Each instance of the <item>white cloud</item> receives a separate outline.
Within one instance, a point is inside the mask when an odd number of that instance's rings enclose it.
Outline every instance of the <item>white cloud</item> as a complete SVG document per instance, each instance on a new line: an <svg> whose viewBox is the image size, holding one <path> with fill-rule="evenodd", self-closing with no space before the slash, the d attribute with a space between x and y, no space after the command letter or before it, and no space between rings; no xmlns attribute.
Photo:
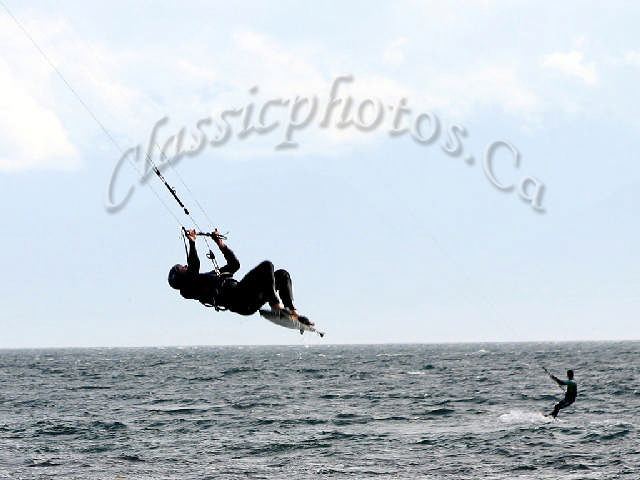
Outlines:
<svg viewBox="0 0 640 480"><path fill-rule="evenodd" d="M421 92L426 100L424 104L460 119L468 116L484 108L493 108L497 107L510 114L526 118L538 113L544 108L537 93L522 79L516 68L507 66L495 65L486 65L432 77L426 82L422 92L418 90L414 92L414 97L420 98Z"/></svg>
<svg viewBox="0 0 640 480"><path fill-rule="evenodd" d="M44 95L38 93L20 72L10 66L4 59L0 59L0 148L0 170L15 171L38 168L55 169L73 169L79 165L78 153L71 142L67 131ZM40 82L48 82L48 74L39 70Z"/></svg>
<svg viewBox="0 0 640 480"><path fill-rule="evenodd" d="M623 63L627 65L634 66L640 66L640 51L630 51L626 52L623 59Z"/></svg>
<svg viewBox="0 0 640 480"><path fill-rule="evenodd" d="M539 66L576 78L590 86L599 83L596 65L585 61L586 37L576 37L574 31L566 34L576 39L570 52L556 52L541 58L543 51L554 51L535 43L514 47L506 43L502 33L511 23L511 15L497 16L491 13L498 3L487 1L462 8L463 4L442 6L432 1L427 9L419 2L408 2L402 18L416 21L415 29L405 28L362 52L356 45L340 51L321 39L321 43L289 42L277 34L225 26L217 41L203 42L201 37L181 37L181 44L140 43L133 50L84 40L63 20L55 18L33 20L24 24L89 106L115 135L144 142L155 121L168 114L174 122L189 126L214 111L243 106L254 100L279 97L291 99L298 95L317 95L320 102L325 102L332 82L338 75L353 74L354 82L340 91L357 99L380 98L387 106L406 96L413 111L436 110L444 121L465 122L469 116L498 108L527 124L552 111L579 111L585 100L578 90L549 78ZM1 74L3 109L21 110L9 126L5 119L0 134L0 168L70 168L78 163L78 153L94 147L99 131L63 85L15 26L0 18L0 54L5 64ZM376 134L332 129L326 130L312 126L301 133L301 152L326 152L328 144L336 155L365 142L376 142ZM275 134L228 144L220 153L231 156L269 154L281 139ZM481 15L486 20L485 31L498 32L495 37L484 37L480 47L469 41ZM35 128L46 131L47 149L28 137ZM625 58L628 63L640 63L640 53L630 51ZM375 44L374 30L353 32L359 37L370 35ZM259 93L252 97L248 89L258 85ZM421 15L431 22L425 29ZM384 65L397 68L397 72L384 69ZM23 116L35 119L28 123Z"/></svg>
<svg viewBox="0 0 640 480"><path fill-rule="evenodd" d="M81 164L80 147L72 142L71 137L85 141L91 136L83 133L98 131L98 127L89 121L86 113L49 64L12 20L3 16L0 20L0 43L2 47L0 61L0 109L2 113L0 120L0 170L9 171L44 169L70 170L78 168ZM104 111L105 105L110 113L124 120L132 118L131 106L137 95L136 91L114 81L109 72L114 63L110 50L82 42L64 20L59 18L25 18L21 22L53 64L57 66L81 97L89 104L90 108Z"/></svg>
<svg viewBox="0 0 640 480"><path fill-rule="evenodd" d="M584 55L581 51L574 50L567 52L557 52L544 56L541 63L543 67L555 70L565 75L579 78L586 84L592 86L598 83L598 76L594 62L588 63L584 63Z"/></svg>
<svg viewBox="0 0 640 480"><path fill-rule="evenodd" d="M184 75L186 75L196 80L201 80L212 83L218 80L219 76L214 70L205 66L199 65L189 59L183 58L176 63L176 68Z"/></svg>
<svg viewBox="0 0 640 480"><path fill-rule="evenodd" d="M405 37L400 37L391 42L385 49L383 53L383 60L387 65L395 67L400 65L404 63L405 59L404 46L408 44L408 39Z"/></svg>
<svg viewBox="0 0 640 480"><path fill-rule="evenodd" d="M260 74L260 76L252 79L253 84L260 84L263 90L268 90L277 94L289 95L297 93L310 93L317 90L326 83L326 79L317 66L309 59L313 57L310 51L303 46L297 47L286 47L268 36L252 31L246 30L233 34L236 61L245 62L251 68L243 69L245 73ZM239 70L240 64L234 70Z"/></svg>

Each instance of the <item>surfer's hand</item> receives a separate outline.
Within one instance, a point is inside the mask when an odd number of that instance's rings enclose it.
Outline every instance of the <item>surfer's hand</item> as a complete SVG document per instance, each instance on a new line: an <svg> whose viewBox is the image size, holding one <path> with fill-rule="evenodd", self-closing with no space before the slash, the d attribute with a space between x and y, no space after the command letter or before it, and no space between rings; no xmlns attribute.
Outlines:
<svg viewBox="0 0 640 480"><path fill-rule="evenodd" d="M217 228L212 232L213 239L216 244L219 248L221 248L225 246L223 239L221 237L219 232Z"/></svg>
<svg viewBox="0 0 640 480"><path fill-rule="evenodd" d="M186 235L189 240L189 241L194 242L196 241L196 230L194 229L190 229L192 230L186 230Z"/></svg>

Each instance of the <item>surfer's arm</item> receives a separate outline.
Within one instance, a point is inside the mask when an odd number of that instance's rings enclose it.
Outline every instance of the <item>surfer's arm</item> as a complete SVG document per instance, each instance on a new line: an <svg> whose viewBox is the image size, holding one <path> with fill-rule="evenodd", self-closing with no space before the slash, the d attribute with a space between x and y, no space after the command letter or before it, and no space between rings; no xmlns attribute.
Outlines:
<svg viewBox="0 0 640 480"><path fill-rule="evenodd" d="M220 268L220 273L226 273L232 275L240 269L240 265L239 261L234 253L224 242L222 238L218 236L214 236L214 239L217 245L224 257L226 262L224 266ZM218 233L217 228L214 232L214 235Z"/></svg>
<svg viewBox="0 0 640 480"><path fill-rule="evenodd" d="M240 269L240 265L239 261L232 250L224 244L219 247L227 263L219 270L223 273L227 273L232 275Z"/></svg>
<svg viewBox="0 0 640 480"><path fill-rule="evenodd" d="M567 382L562 380L558 378L553 375L551 375L551 377L558 385L562 386L566 386L567 384Z"/></svg>
<svg viewBox="0 0 640 480"><path fill-rule="evenodd" d="M189 251L187 259L187 263L188 271L194 273L199 273L200 265L199 257L198 257L196 245L194 240L189 239Z"/></svg>

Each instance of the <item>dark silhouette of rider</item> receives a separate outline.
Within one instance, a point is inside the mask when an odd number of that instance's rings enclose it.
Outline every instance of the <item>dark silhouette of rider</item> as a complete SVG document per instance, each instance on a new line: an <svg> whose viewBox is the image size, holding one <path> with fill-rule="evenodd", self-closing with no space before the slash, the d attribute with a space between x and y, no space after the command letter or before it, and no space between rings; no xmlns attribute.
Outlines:
<svg viewBox="0 0 640 480"><path fill-rule="evenodd" d="M557 416L560 410L565 408L571 405L575 402L577 395L577 384L574 378L574 374L573 370L567 370L567 380L561 380L553 375L549 375L553 380L561 386L566 386L565 398L556 404L553 410L550 415L555 419Z"/></svg>
<svg viewBox="0 0 640 480"><path fill-rule="evenodd" d="M170 269L168 279L169 286L179 291L184 298L197 300L205 305L228 310L243 315L253 315L267 302L274 311L284 311L302 323L313 325L306 317L299 315L293 303L293 292L290 274L284 269L275 270L272 262L264 261L251 270L239 282L232 276L239 270L240 264L234 253L224 242L216 229L212 237L225 258L226 264L218 270L200 274L200 264L195 243L196 237L196 230L190 230L186 232L189 242L189 250L186 265L177 264Z"/></svg>

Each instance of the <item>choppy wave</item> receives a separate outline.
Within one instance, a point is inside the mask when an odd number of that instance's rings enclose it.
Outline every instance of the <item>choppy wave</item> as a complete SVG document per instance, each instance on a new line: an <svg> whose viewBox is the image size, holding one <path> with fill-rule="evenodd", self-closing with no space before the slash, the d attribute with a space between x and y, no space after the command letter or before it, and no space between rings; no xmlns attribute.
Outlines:
<svg viewBox="0 0 640 480"><path fill-rule="evenodd" d="M514 424L527 423L552 423L554 419L546 416L540 412L527 411L515 410L511 410L510 412L500 415L500 421L504 423Z"/></svg>
<svg viewBox="0 0 640 480"><path fill-rule="evenodd" d="M638 449L640 398L640 343L579 344L506 344L458 345L254 347L59 350L0 352L0 480L55 478L94 480L141 478L162 479L322 478L529 479L542 480L608 478L636 480L640 465ZM577 403L562 411L557 421L544 416L563 395L536 364L543 364L558 373L570 366L576 370L580 393Z"/></svg>

